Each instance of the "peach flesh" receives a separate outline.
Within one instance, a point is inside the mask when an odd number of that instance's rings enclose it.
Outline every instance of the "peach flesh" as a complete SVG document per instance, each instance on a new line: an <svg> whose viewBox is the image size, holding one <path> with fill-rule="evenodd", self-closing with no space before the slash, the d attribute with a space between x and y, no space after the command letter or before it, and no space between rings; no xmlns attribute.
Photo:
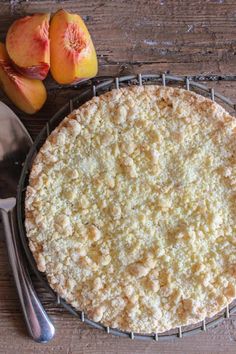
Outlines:
<svg viewBox="0 0 236 354"><path fill-rule="evenodd" d="M17 107L26 113L32 114L38 111L43 105L47 97L46 90L41 80L29 79L24 77L16 71L12 66L3 43L0 43L0 86L6 94Z"/></svg>
<svg viewBox="0 0 236 354"><path fill-rule="evenodd" d="M53 16L50 27L51 59L51 74L56 81L61 84L70 84L93 77L97 74L97 69L98 67L96 53L89 33L86 26L80 16L76 14L71 14L63 10L60 10Z"/></svg>

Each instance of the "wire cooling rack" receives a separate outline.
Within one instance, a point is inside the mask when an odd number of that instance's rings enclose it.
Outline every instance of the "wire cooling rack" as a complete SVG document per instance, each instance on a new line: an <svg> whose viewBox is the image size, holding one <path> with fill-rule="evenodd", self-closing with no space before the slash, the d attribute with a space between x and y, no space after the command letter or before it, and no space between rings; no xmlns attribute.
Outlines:
<svg viewBox="0 0 236 354"><path fill-rule="evenodd" d="M132 339L153 340L157 341L162 340L167 340L175 338L180 338L204 331L216 326L226 318L229 318L231 314L236 312L236 303L234 302L218 314L212 318L207 318L195 325L179 327L173 330L159 334L155 333L142 334L122 331L102 325L89 319L84 312L75 310L72 306L67 303L52 290L48 283L44 274L38 271L35 261L29 248L26 234L24 226L24 208L25 192L32 164L35 156L44 142L51 132L71 111L90 99L94 96L99 95L114 88L118 89L125 86L132 85L144 85L153 84L183 87L187 90L191 90L203 95L215 101L215 100L227 108L230 113L235 113L236 107L229 99L200 83L195 82L187 77L178 77L164 74L148 75L141 74L137 75L131 75L105 79L100 82L96 78L95 81L91 81L87 87L65 105L49 120L35 140L30 150L23 167L17 193L17 210L18 222L21 240L29 262L37 277L52 296L55 302L60 304L71 313L77 317L83 322L95 328L104 330L108 333L122 337L128 337Z"/></svg>

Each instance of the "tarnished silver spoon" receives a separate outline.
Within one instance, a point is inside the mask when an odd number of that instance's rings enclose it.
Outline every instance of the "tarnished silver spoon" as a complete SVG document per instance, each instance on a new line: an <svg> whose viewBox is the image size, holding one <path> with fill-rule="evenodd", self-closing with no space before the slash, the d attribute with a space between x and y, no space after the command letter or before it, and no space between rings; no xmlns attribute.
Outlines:
<svg viewBox="0 0 236 354"><path fill-rule="evenodd" d="M25 320L29 333L34 340L38 342L47 342L53 338L55 331L53 324L46 313L33 287L27 268L26 264L22 255L17 230L16 214L15 210L17 185L19 180L22 166L31 145L32 141L28 133L16 115L4 104L0 101L0 214L2 218L6 239L6 244L10 263L23 312Z"/></svg>

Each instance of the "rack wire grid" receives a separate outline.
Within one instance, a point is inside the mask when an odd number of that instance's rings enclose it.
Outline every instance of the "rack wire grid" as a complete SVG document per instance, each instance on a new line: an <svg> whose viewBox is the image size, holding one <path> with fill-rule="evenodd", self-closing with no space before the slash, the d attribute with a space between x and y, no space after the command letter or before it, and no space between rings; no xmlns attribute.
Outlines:
<svg viewBox="0 0 236 354"><path fill-rule="evenodd" d="M23 246L29 262L35 274L42 284L52 296L55 302L62 305L67 310L78 318L83 322L95 328L104 330L108 333L122 337L127 337L133 339L152 340L159 341L185 337L203 331L203 332L217 325L232 314L236 312L236 301L212 318L207 318L195 325L179 327L173 330L161 333L147 333L143 334L118 330L118 329L107 327L100 323L95 322L89 319L83 311L78 311L75 309L51 289L44 274L39 272L37 269L36 263L29 248L26 233L24 226L24 209L25 191L28 184L29 175L34 158L48 136L55 128L73 109L77 108L94 96L99 95L114 88L118 89L130 85L142 85L155 84L162 85L179 86L188 90L192 90L205 96L226 106L234 114L236 110L236 105L231 102L231 100L214 91L214 88L209 88L202 84L194 81L187 77L180 77L164 74L140 74L136 75L130 75L118 77L112 77L99 81L95 79L88 82L88 86L74 98L65 105L51 118L41 131L35 140L28 154L23 167L17 193L17 213L20 236ZM80 85L74 87L80 87Z"/></svg>

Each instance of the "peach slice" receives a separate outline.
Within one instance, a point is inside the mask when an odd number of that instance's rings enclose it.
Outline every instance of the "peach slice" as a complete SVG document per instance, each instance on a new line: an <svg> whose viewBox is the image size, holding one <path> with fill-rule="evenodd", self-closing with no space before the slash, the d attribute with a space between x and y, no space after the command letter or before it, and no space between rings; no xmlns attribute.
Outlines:
<svg viewBox="0 0 236 354"><path fill-rule="evenodd" d="M34 79L30 79L26 78L17 72L15 70L12 66L4 44L0 42L0 86L6 94L17 107L28 114L32 114L38 111L43 105L46 99L46 90L42 81Z"/></svg>
<svg viewBox="0 0 236 354"><path fill-rule="evenodd" d="M53 77L59 84L69 84L93 77L97 74L98 66L96 52L91 37L85 24L81 17L77 14L71 14L64 10L59 10L53 17L51 21L49 33L50 37L50 59L51 65L50 69Z"/></svg>
<svg viewBox="0 0 236 354"><path fill-rule="evenodd" d="M50 57L49 34L49 26L50 14L36 14L16 20L10 27L7 33L6 44L7 51L17 70L25 76L31 78L40 79L42 80L46 77L50 67Z"/></svg>

